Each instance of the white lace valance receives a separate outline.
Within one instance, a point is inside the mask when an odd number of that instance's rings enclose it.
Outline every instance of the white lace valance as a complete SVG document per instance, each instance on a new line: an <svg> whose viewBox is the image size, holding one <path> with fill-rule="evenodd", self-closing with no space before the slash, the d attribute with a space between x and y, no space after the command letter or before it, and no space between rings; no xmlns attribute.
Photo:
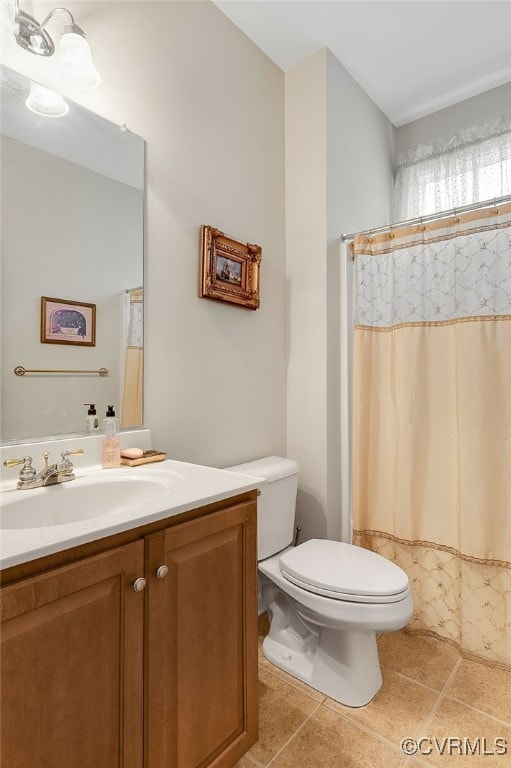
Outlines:
<svg viewBox="0 0 511 768"><path fill-rule="evenodd" d="M419 145L416 149L398 157L398 169L395 188L394 221L400 221L451 209L511 193L511 117L503 117L482 126L473 126L447 139L440 138L427 145Z"/></svg>

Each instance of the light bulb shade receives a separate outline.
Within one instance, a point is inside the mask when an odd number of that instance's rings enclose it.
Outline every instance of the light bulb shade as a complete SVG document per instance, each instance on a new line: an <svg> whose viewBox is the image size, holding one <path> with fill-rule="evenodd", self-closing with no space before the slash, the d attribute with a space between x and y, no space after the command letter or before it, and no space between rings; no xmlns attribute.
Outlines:
<svg viewBox="0 0 511 768"><path fill-rule="evenodd" d="M0 44L2 51L10 50L14 47L19 26L16 19L17 9L16 0L0 0Z"/></svg>
<svg viewBox="0 0 511 768"><path fill-rule="evenodd" d="M31 81L29 95L26 101L27 107L36 114L47 117L63 117L69 110L69 106L62 96L44 87L37 83Z"/></svg>
<svg viewBox="0 0 511 768"><path fill-rule="evenodd" d="M74 32L65 32L61 39L59 53L58 73L63 82L67 84L82 88L88 89L96 87L100 82L100 77L94 66L89 45L83 36Z"/></svg>

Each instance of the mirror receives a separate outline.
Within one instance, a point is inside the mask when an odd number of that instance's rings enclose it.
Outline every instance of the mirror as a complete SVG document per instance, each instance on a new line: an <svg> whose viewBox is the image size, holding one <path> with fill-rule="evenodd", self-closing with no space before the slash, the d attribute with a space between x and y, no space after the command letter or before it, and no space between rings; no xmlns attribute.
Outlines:
<svg viewBox="0 0 511 768"><path fill-rule="evenodd" d="M108 403L114 405L122 427L142 427L144 139L66 99L70 109L63 117L49 117L31 112L25 104L31 84L27 77L1 65L1 226L2 234L1 382L1 441L20 441L43 436L84 432L87 413L84 403L95 403L100 425ZM20 366L28 371L23 375L13 373Z"/></svg>

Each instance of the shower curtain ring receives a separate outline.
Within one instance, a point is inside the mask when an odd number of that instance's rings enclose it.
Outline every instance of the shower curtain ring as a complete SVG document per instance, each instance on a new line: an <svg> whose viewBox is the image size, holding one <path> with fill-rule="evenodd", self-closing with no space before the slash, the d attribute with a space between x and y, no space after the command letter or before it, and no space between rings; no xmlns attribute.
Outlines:
<svg viewBox="0 0 511 768"><path fill-rule="evenodd" d="M456 207L453 207L454 219L454 223L456 224L460 223L460 220L458 216L457 215L457 211Z"/></svg>
<svg viewBox="0 0 511 768"><path fill-rule="evenodd" d="M425 226L423 223L423 218L421 215L419 218L420 222L419 231L421 232L425 232L426 227Z"/></svg>

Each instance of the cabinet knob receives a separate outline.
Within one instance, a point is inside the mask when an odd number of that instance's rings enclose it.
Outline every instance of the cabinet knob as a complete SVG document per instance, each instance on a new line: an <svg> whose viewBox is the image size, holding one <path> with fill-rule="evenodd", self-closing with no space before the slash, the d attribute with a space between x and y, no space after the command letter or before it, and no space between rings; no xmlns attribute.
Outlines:
<svg viewBox="0 0 511 768"><path fill-rule="evenodd" d="M146 579L142 577L140 577L134 581L132 585L135 592L140 592L144 590L146 586Z"/></svg>
<svg viewBox="0 0 511 768"><path fill-rule="evenodd" d="M158 579L162 580L163 579L167 576L169 570L167 565L161 565L156 571L156 575Z"/></svg>

